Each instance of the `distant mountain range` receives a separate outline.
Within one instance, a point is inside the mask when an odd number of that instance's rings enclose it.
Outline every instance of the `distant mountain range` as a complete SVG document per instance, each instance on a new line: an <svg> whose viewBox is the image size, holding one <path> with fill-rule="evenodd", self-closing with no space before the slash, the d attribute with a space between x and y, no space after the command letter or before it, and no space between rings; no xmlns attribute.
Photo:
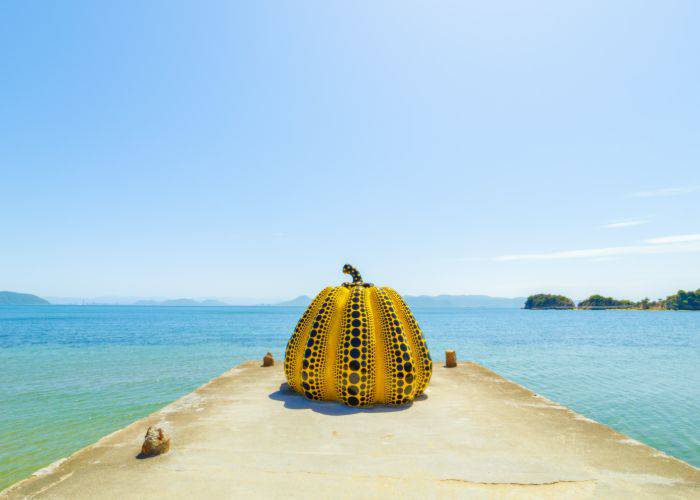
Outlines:
<svg viewBox="0 0 700 500"><path fill-rule="evenodd" d="M130 305L141 306L224 306L231 305L221 301L210 299L200 301L192 299L183 298L181 299L174 299L158 301L156 300L139 300Z"/></svg>
<svg viewBox="0 0 700 500"><path fill-rule="evenodd" d="M35 295L23 293L19 293L7 291L0 291L0 305L49 305L49 302Z"/></svg>
<svg viewBox="0 0 700 500"><path fill-rule="evenodd" d="M404 299L410 307L440 308L447 307L467 308L471 307L492 308L521 308L526 300L525 297L506 298L481 295L461 295L415 296L405 295ZM290 300L277 303L272 305L279 306L298 306L307 307L312 299L308 296L302 295Z"/></svg>
<svg viewBox="0 0 700 500"><path fill-rule="evenodd" d="M493 297L485 295L446 295L430 296L423 295L419 296L403 296L410 307L455 307L466 308L470 307L491 308L521 308L527 298L523 297L506 298L500 297Z"/></svg>
<svg viewBox="0 0 700 500"><path fill-rule="evenodd" d="M189 298L169 299L164 300L119 298L112 301L104 297L90 300L82 299L68 299L52 298L51 302L35 295L4 291L0 293L0 305L124 305L147 306L222 306L237 305L214 299L197 300ZM506 298L481 295L447 295L429 296L425 295L417 296L406 295L404 298L410 307L423 308L443 308L447 307L466 308L521 308L525 302L525 297ZM311 302L312 298L304 294L293 299L271 304L257 304L261 305L307 307Z"/></svg>
<svg viewBox="0 0 700 500"><path fill-rule="evenodd" d="M290 300L277 303L271 305L278 306L293 306L308 307L312 300L309 296L305 295L302 295Z"/></svg>

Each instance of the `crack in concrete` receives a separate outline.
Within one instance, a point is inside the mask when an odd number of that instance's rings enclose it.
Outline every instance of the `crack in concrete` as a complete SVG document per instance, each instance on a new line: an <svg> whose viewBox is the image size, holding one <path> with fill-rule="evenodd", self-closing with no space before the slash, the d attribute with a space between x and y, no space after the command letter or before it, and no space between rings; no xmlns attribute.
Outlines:
<svg viewBox="0 0 700 500"><path fill-rule="evenodd" d="M585 479L557 480L537 482L500 482L478 481L456 478L420 478L424 480L439 482L453 482L479 486L550 486L562 484L572 484L597 483L597 479ZM338 476L338 474L319 471L312 471L300 470L292 471L264 470L263 472L274 474L305 474L329 477ZM351 477L355 479L381 479L398 481L402 481L408 479L406 477L382 475L352 475L344 477Z"/></svg>
<svg viewBox="0 0 700 500"><path fill-rule="evenodd" d="M578 484L585 483L594 483L598 482L594 479L570 480L559 480L539 482L491 482L473 481L464 479L450 478L439 479L438 482L454 482L470 484L474 485L495 486L548 486L562 484L570 484L574 483Z"/></svg>

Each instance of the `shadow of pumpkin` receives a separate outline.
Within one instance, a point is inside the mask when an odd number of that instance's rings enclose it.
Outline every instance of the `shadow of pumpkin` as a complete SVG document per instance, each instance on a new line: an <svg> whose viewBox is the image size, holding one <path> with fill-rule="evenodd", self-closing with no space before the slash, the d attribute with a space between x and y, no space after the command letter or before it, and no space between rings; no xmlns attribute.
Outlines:
<svg viewBox="0 0 700 500"><path fill-rule="evenodd" d="M281 383L279 390L268 395L270 399L283 402L285 408L295 410L311 410L321 414L333 416L341 416L359 413L373 413L396 412L407 410L412 406L413 402L399 406L375 405L367 407L357 408L350 407L338 402L322 401L312 401L292 390L287 383ZM427 399L427 395L423 394L415 399L414 402L419 402Z"/></svg>

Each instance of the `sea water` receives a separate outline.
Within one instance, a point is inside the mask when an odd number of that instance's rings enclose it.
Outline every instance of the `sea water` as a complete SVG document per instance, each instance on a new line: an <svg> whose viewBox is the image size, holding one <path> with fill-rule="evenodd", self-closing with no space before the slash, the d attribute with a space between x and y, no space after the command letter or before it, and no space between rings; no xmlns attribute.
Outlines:
<svg viewBox="0 0 700 500"><path fill-rule="evenodd" d="M0 489L126 425L158 409L246 359L260 359L269 350L281 361L286 342L303 308L268 307L1 306L0 311ZM700 467L700 312L614 311L529 311L514 309L418 309L413 310L425 333L435 361L444 360L444 349L457 349L458 359L478 362L544 396L671 455Z"/></svg>

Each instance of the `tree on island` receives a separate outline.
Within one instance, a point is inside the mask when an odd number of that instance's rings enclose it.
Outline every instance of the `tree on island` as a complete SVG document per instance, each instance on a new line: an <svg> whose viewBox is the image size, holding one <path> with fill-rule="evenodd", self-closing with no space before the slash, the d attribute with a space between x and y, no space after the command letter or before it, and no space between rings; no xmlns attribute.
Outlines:
<svg viewBox="0 0 700 500"><path fill-rule="evenodd" d="M574 309L576 304L569 298L561 295L547 294L536 294L528 297L525 303L524 309Z"/></svg>
<svg viewBox="0 0 700 500"><path fill-rule="evenodd" d="M679 290L677 294L669 296L663 301L666 309L675 310L700 310L700 289L693 291L689 291Z"/></svg>
<svg viewBox="0 0 700 500"><path fill-rule="evenodd" d="M578 308L585 309L597 309L620 308L633 308L637 306L637 304L629 300L620 300L610 297L605 297L598 294L594 294L587 299L580 302L579 301Z"/></svg>
<svg viewBox="0 0 700 500"><path fill-rule="evenodd" d="M596 294L578 303L578 309L631 309L654 310L693 310L700 311L700 289L692 291L679 290L676 294L669 296L665 299L659 299L652 302L648 297L637 302L624 299L617 299ZM574 302L567 297L561 295L547 294L536 294L528 297L525 303L524 309L576 309Z"/></svg>

